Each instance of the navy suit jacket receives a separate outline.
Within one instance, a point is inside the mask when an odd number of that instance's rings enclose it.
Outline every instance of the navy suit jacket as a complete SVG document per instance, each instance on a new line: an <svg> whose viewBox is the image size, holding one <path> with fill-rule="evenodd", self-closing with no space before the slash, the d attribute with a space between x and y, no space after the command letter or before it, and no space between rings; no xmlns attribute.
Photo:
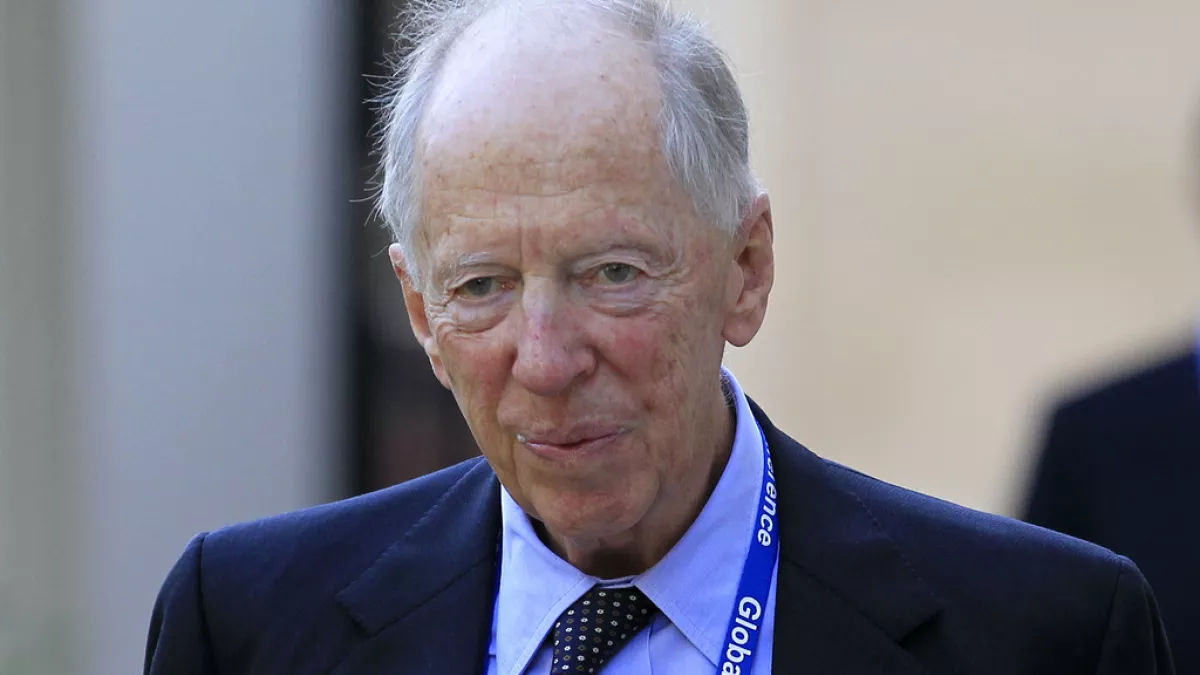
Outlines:
<svg viewBox="0 0 1200 675"><path fill-rule="evenodd" d="M819 458L782 433L754 406L772 451L777 482L780 537L773 672L812 675L910 675L940 673L987 675L1160 675L1173 672L1152 593L1137 568L1128 560L1093 545L1016 521L975 512L887 484ZM499 483L486 461L475 459L405 484L354 499L219 530L193 539L165 582L153 612L144 671L154 675L338 675L483 674L496 582L496 544L500 526Z"/></svg>
<svg viewBox="0 0 1200 675"><path fill-rule="evenodd" d="M1195 495L1200 477L1200 384L1195 351L1189 351L1136 373L1078 395L1060 404L1052 415L1025 516L1031 522L1097 543L1134 560L1157 592L1178 673L1200 674L1200 505Z"/></svg>

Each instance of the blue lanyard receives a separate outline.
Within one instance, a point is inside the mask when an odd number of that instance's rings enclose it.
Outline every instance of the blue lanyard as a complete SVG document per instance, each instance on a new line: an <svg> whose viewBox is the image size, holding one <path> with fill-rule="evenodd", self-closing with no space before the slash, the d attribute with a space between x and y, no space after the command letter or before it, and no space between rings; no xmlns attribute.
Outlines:
<svg viewBox="0 0 1200 675"><path fill-rule="evenodd" d="M773 571L778 558L777 489L765 433L759 424L758 429L762 440L764 464L762 487L748 554L744 564L735 602L729 623L718 669L718 675L750 675L756 657L759 634L770 607L768 603Z"/></svg>

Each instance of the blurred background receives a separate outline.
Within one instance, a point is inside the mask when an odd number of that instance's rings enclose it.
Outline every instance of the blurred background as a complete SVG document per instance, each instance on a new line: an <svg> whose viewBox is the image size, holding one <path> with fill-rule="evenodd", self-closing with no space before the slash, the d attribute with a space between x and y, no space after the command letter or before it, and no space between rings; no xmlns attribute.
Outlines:
<svg viewBox="0 0 1200 675"><path fill-rule="evenodd" d="M0 674L114 675L139 671L148 619L158 586L189 538L198 531L383 487L476 454L451 397L437 385L409 330L369 202L372 77L382 76L394 0L208 0L0 0ZM751 113L754 165L773 197L779 270L766 328L750 347L728 353L727 363L782 428L821 454L897 483L987 511L1018 515L1048 406L1062 394L1188 345L1200 313L1200 141L1200 3L1190 0L1140 2L884 0L689 0L675 3L700 13L737 66Z"/></svg>

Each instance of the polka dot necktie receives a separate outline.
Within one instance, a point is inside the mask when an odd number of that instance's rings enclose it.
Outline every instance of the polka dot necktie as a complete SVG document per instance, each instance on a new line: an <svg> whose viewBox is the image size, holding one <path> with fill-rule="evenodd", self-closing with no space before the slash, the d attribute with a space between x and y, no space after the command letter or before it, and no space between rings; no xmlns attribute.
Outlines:
<svg viewBox="0 0 1200 675"><path fill-rule="evenodd" d="M636 588L605 588L595 587L573 604L560 616L553 629L552 636L554 655L551 675L572 674L594 674L635 635L649 624L657 611L653 603Z"/></svg>

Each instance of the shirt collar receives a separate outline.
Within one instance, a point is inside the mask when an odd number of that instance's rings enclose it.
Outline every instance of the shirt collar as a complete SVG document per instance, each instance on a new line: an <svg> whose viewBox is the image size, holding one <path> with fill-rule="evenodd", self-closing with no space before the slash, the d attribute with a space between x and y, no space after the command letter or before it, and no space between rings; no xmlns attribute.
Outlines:
<svg viewBox="0 0 1200 675"><path fill-rule="evenodd" d="M693 645L716 667L750 542L750 528L745 527L754 522L762 480L762 437L743 391L730 371L721 369L726 391L731 396L736 416L733 446L728 463L704 508L680 540L658 564L632 580ZM536 653L557 617L600 580L584 573L557 556L542 543L529 520L507 491L502 488L501 579L493 623L491 653L495 655L498 675L515 675L521 672Z"/></svg>

